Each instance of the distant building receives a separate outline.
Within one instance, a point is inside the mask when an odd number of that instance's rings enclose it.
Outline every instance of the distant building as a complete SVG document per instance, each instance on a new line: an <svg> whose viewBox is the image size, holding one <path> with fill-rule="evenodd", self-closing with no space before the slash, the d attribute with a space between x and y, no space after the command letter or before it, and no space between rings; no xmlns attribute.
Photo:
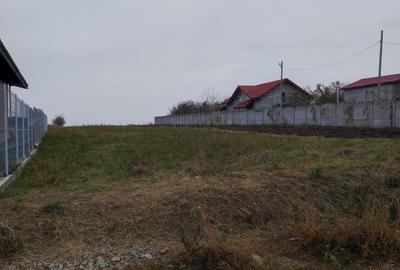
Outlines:
<svg viewBox="0 0 400 270"><path fill-rule="evenodd" d="M393 75L382 76L380 80L381 84L379 91L378 90L379 77L375 77L362 79L348 85L342 88L343 92L343 100L346 102L361 102L384 101L395 101L400 100L400 74L395 74Z"/></svg>
<svg viewBox="0 0 400 270"><path fill-rule="evenodd" d="M281 80L274 81L258 85L250 86L238 86L230 98L224 101L224 105L223 110L227 110L229 111L241 109L245 109L264 110L281 104L286 105L301 103L301 102L310 97L309 93L289 79L287 78L282 80L282 89L281 86Z"/></svg>

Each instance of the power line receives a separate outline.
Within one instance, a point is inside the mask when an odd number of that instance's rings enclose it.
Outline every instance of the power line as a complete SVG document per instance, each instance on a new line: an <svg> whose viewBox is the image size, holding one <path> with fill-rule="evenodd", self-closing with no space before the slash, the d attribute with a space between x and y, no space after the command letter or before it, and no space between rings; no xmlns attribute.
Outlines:
<svg viewBox="0 0 400 270"><path fill-rule="evenodd" d="M400 46L400 43L388 42L384 42L384 44L395 46Z"/></svg>
<svg viewBox="0 0 400 270"><path fill-rule="evenodd" d="M381 42L376 42L361 51L355 54L340 60L329 64L319 66L308 68L293 68L289 67L285 69L289 70L301 70L308 71L325 68L339 64L354 58L368 51L373 48L378 44Z"/></svg>

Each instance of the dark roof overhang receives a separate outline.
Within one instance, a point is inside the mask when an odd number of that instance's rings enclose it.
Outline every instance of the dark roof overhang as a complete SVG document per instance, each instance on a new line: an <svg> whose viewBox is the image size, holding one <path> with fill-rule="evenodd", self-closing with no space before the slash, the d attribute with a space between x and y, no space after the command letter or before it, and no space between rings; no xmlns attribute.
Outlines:
<svg viewBox="0 0 400 270"><path fill-rule="evenodd" d="M27 89L28 85L26 81L19 70L0 38L0 81L1 81L12 86L15 86Z"/></svg>

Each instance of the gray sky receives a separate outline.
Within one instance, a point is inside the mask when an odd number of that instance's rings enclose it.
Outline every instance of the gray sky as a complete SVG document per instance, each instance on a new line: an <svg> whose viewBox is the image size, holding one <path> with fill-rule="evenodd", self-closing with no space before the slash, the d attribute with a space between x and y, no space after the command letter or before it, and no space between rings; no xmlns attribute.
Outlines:
<svg viewBox="0 0 400 270"><path fill-rule="evenodd" d="M44 109L51 119L57 114L64 114L69 125L82 124L110 124L145 123L153 121L153 116L166 114L171 106L182 100L200 98L205 89L214 89L221 97L229 96L239 84L256 84L278 79L280 75L278 63L282 59L288 67L311 67L331 63L360 51L379 39L380 29L385 30L385 41L400 43L400 0L349 0L323 1L319 0L283 1L253 0L249 1L229 0L8 0L0 0L0 35L29 84L31 89L24 91L13 88L29 104ZM285 75L302 86L313 85L338 80L349 82L365 77L377 75L378 51L378 46L353 60L329 68L312 71L285 71ZM383 74L400 73L400 47L386 45L384 49Z"/></svg>

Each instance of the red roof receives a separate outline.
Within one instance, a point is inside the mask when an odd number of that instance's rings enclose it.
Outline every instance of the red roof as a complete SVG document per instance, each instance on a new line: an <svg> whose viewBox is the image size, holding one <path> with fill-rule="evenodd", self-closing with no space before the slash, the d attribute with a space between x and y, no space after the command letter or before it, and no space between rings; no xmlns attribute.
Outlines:
<svg viewBox="0 0 400 270"><path fill-rule="evenodd" d="M366 87L377 86L379 82L379 77L373 77L371 78L367 78L359 80L346 86L341 89L343 90L352 90ZM394 74L392 75L382 76L380 81L382 85L387 84L393 83L400 82L400 74Z"/></svg>
<svg viewBox="0 0 400 270"><path fill-rule="evenodd" d="M251 100L265 96L267 93L271 92L279 87L281 83L281 80L277 80L275 81L274 81L258 85L250 86L241 85L237 87L237 88L231 97L229 98L228 103L229 103L236 97L238 93L243 92ZM304 93L304 94L309 95L309 93L289 79L287 78L286 78L282 80L282 83L287 83L291 85ZM240 103L236 105L238 106Z"/></svg>
<svg viewBox="0 0 400 270"><path fill-rule="evenodd" d="M246 109L250 106L252 105L253 101L252 99L247 99L237 104L234 108L237 109Z"/></svg>
<svg viewBox="0 0 400 270"><path fill-rule="evenodd" d="M274 81L258 85L252 86L243 86L245 85L238 86L238 90L239 89L245 94L249 97L253 99L253 98L257 98L261 97L265 95L269 92L280 86L280 80L276 81ZM283 84L284 82L289 79L283 79Z"/></svg>

